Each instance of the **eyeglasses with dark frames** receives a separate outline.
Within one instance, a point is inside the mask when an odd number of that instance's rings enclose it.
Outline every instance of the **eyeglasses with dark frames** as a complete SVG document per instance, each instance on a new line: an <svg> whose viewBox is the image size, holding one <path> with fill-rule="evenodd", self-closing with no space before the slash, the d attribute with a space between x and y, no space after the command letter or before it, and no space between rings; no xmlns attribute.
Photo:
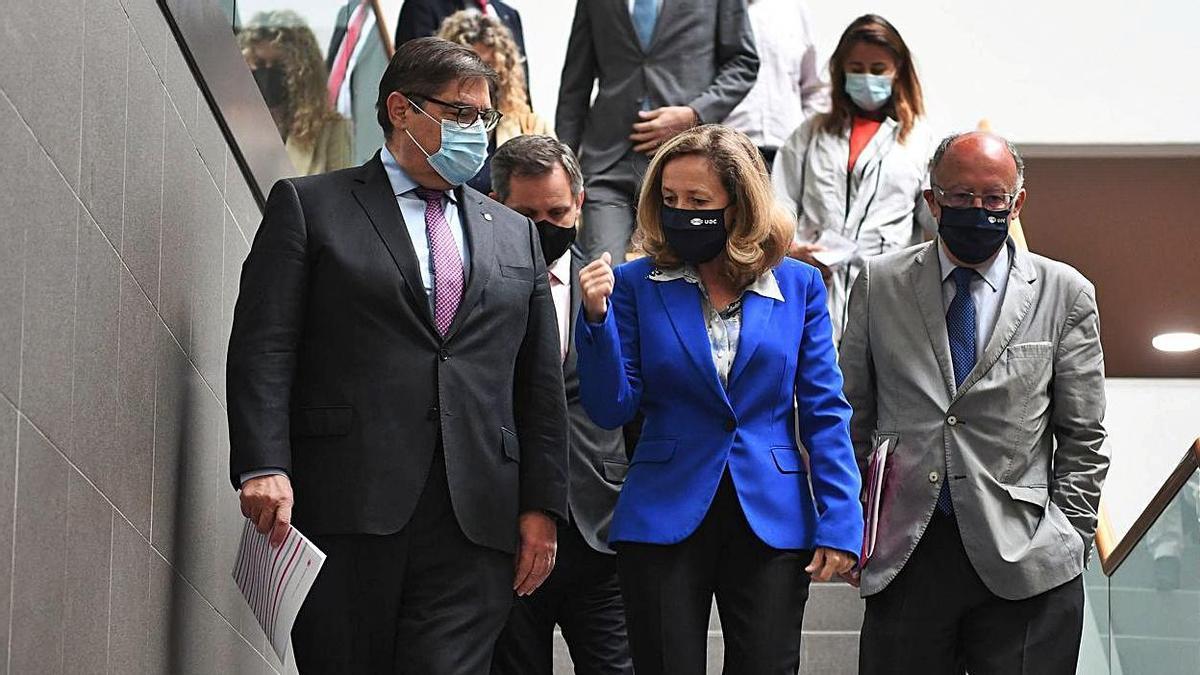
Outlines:
<svg viewBox="0 0 1200 675"><path fill-rule="evenodd" d="M424 94L404 93L408 99L418 99L439 105L454 112L454 119L463 129L471 126L478 120L482 119L485 131L490 131L494 129L502 117L502 113L494 109L481 109L474 106L460 105L448 102Z"/></svg>

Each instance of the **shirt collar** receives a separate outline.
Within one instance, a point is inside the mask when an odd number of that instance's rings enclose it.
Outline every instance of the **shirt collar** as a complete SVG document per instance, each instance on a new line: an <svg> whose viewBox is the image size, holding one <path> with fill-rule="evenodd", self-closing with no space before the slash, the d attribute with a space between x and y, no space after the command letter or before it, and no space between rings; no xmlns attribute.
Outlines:
<svg viewBox="0 0 1200 675"><path fill-rule="evenodd" d="M571 254L569 250L548 266L548 273L561 284L568 285L570 281L570 274Z"/></svg>
<svg viewBox="0 0 1200 675"><path fill-rule="evenodd" d="M752 292L766 298L785 302L780 286L772 270L768 270L756 278L743 292ZM693 266L684 264L676 268L669 269L653 268L647 278L652 281L663 282L681 279L694 284L699 284L700 280L697 272Z"/></svg>
<svg viewBox="0 0 1200 675"><path fill-rule="evenodd" d="M1003 288L1005 278L1009 273L1011 254L1007 241L999 253L984 267L976 268L979 274L995 292ZM940 265L941 277L943 283L947 280L957 266L949 259L940 237L935 243L938 253Z"/></svg>
<svg viewBox="0 0 1200 675"><path fill-rule="evenodd" d="M399 196L414 192L421 186L406 173L385 144L381 149L380 156L395 196ZM452 202L457 203L457 191L452 189L443 192Z"/></svg>

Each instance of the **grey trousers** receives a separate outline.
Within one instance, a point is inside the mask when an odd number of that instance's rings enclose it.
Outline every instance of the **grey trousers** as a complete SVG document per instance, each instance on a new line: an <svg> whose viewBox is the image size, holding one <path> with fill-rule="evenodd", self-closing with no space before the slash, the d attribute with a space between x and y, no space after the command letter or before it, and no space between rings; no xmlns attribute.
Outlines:
<svg viewBox="0 0 1200 675"><path fill-rule="evenodd" d="M635 227L637 202L642 180L649 162L648 156L630 150L614 164L605 170L585 176L586 199L583 208L582 220L579 236L579 245L588 261L596 259L605 251L611 253L615 265L624 262Z"/></svg>

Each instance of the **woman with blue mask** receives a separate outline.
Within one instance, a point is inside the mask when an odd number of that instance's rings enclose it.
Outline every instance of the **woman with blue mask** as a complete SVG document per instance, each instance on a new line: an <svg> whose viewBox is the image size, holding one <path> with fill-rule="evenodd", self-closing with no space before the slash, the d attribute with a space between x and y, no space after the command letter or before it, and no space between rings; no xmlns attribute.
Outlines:
<svg viewBox="0 0 1200 675"><path fill-rule="evenodd" d="M933 149L933 136L921 122L924 112L922 91L911 54L898 32L888 21L874 14L856 18L844 32L830 60L832 106L829 113L808 119L794 132L776 156L772 179L778 199L798 218L796 240L788 254L820 268L829 290L829 304L835 341L840 341L849 291L865 259L922 241L922 228L932 233L935 226L921 195L927 184L927 163Z"/></svg>
<svg viewBox="0 0 1200 675"><path fill-rule="evenodd" d="M863 528L859 474L848 434L849 407L843 396L822 279L815 268L785 257L795 225L775 200L760 153L746 135L722 125L705 125L682 132L661 147L648 168L639 199L635 241L647 256L612 269L609 253L580 271L582 305L576 333L581 400L590 417L603 428L618 428L641 413L645 420L613 516L609 538L615 550L634 668L639 675L702 675L706 671L709 617L715 595L725 642L725 674L797 673L804 611L810 579L825 581L852 568L861 547Z"/></svg>

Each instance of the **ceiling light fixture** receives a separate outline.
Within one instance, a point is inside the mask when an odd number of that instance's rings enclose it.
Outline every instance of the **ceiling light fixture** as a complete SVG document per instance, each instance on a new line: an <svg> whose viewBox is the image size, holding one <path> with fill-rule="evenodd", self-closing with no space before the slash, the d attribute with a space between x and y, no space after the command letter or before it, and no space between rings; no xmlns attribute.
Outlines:
<svg viewBox="0 0 1200 675"><path fill-rule="evenodd" d="M1187 352L1200 350L1200 334L1189 332L1176 332L1156 335L1152 340L1152 344L1155 349L1165 352Z"/></svg>

